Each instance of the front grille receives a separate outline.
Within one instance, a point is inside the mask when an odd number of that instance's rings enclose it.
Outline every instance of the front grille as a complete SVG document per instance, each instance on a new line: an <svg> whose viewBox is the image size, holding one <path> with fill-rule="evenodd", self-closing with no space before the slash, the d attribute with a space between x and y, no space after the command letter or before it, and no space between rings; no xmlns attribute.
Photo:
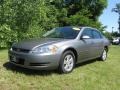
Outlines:
<svg viewBox="0 0 120 90"><path fill-rule="evenodd" d="M18 52L29 53L30 50L26 49L17 48L13 47L12 50Z"/></svg>

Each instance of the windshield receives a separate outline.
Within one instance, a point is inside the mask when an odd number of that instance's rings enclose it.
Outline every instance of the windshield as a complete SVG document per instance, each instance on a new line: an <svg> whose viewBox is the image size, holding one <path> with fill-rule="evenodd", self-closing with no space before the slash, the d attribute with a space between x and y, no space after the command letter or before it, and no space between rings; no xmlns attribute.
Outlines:
<svg viewBox="0 0 120 90"><path fill-rule="evenodd" d="M43 37L50 38L58 38L71 39L75 39L77 36L80 30L80 28L72 27L58 27L60 28L55 28L49 31L43 35Z"/></svg>

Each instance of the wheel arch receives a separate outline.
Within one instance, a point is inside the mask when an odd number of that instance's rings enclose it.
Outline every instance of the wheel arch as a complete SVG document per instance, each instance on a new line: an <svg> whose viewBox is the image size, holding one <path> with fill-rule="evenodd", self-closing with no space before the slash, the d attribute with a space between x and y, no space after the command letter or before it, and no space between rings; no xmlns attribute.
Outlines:
<svg viewBox="0 0 120 90"><path fill-rule="evenodd" d="M104 49L108 50L106 51L108 52L109 51L108 46L104 46Z"/></svg>
<svg viewBox="0 0 120 90"><path fill-rule="evenodd" d="M66 48L63 52L63 53L70 50L71 51L74 53L75 57L75 64L77 62L78 58L78 54L76 49L72 47L68 47L70 48Z"/></svg>

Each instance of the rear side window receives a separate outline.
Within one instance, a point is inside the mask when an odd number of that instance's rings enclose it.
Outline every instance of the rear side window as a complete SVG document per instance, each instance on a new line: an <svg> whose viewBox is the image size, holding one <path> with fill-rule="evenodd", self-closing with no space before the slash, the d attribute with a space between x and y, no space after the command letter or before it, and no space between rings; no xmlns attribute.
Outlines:
<svg viewBox="0 0 120 90"><path fill-rule="evenodd" d="M92 34L92 30L88 28L84 30L82 34L82 36L90 36L88 37L93 38Z"/></svg>
<svg viewBox="0 0 120 90"><path fill-rule="evenodd" d="M92 34L93 32L93 37L94 39L98 39L102 38L101 34L99 34L101 33L95 30L93 30Z"/></svg>

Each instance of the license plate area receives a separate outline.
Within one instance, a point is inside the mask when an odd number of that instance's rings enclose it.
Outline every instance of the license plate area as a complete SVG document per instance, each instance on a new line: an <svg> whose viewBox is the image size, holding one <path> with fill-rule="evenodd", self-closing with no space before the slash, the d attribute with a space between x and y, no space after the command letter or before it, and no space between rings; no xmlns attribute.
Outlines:
<svg viewBox="0 0 120 90"><path fill-rule="evenodd" d="M10 61L18 63L17 62L17 58L14 56L10 56Z"/></svg>
<svg viewBox="0 0 120 90"><path fill-rule="evenodd" d="M17 64L24 65L25 60L24 59L13 56L10 56L10 61L13 62Z"/></svg>

